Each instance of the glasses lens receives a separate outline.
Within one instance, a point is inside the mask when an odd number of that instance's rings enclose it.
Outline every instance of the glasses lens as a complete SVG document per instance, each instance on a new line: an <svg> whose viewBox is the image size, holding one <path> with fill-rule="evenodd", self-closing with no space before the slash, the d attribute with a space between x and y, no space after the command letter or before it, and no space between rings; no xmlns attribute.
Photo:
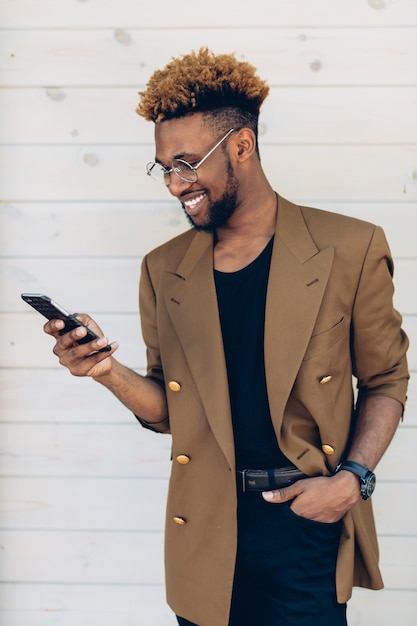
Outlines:
<svg viewBox="0 0 417 626"><path fill-rule="evenodd" d="M170 178L165 169L165 168L158 163L154 162L149 162L146 167L148 175L154 180L159 183L166 184L166 177Z"/></svg>
<svg viewBox="0 0 417 626"><path fill-rule="evenodd" d="M174 159L172 163L172 167L174 172L183 180L187 182L197 182L197 173L193 167L188 163L182 160Z"/></svg>

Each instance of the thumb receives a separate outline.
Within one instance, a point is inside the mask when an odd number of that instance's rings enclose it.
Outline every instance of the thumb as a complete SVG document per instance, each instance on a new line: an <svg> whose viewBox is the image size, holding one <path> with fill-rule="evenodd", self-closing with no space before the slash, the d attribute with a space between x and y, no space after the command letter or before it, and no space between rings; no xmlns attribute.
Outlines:
<svg viewBox="0 0 417 626"><path fill-rule="evenodd" d="M298 494L296 489L294 489L294 485L271 491L262 492L262 496L266 501L271 502L277 503L282 502L286 502L295 498Z"/></svg>

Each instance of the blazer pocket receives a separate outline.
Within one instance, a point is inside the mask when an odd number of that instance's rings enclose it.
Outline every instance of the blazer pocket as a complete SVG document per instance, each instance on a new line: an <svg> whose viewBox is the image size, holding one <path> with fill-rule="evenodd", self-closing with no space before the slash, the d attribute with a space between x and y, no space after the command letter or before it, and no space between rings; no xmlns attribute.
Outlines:
<svg viewBox="0 0 417 626"><path fill-rule="evenodd" d="M308 360L329 350L342 339L346 331L346 324L345 317L342 317L338 323L329 329L318 334L312 336L305 352L304 360Z"/></svg>

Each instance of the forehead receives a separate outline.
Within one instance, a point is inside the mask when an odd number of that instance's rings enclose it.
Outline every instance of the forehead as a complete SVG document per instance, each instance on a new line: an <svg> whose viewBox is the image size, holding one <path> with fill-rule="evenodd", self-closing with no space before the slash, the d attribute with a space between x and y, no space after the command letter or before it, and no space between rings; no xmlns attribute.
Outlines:
<svg viewBox="0 0 417 626"><path fill-rule="evenodd" d="M155 124L155 137L156 157L162 162L168 162L174 157L181 155L191 155L200 153L201 150L206 148L212 140L212 135L209 130L203 123L203 118L201 114L196 114L172 120L168 120Z"/></svg>

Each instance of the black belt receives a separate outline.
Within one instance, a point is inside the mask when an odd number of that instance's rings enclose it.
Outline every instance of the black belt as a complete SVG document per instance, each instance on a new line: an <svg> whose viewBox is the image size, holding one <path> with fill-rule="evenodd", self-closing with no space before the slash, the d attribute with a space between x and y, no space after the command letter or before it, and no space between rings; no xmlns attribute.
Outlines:
<svg viewBox="0 0 417 626"><path fill-rule="evenodd" d="M288 486L301 479L309 477L293 466L271 469L267 470L257 470L251 469L237 470L238 484L243 492L252 491L264 491L277 489Z"/></svg>

